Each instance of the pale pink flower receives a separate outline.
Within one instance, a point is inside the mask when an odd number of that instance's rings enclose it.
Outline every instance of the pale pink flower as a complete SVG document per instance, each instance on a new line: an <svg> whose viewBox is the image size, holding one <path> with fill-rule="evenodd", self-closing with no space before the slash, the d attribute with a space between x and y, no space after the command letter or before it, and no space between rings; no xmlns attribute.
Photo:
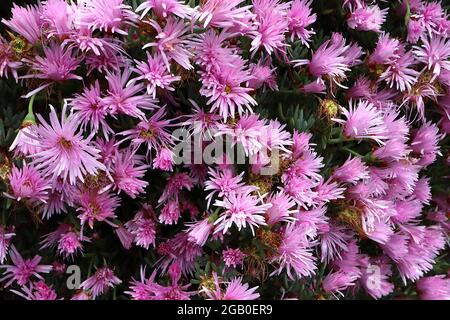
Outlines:
<svg viewBox="0 0 450 320"><path fill-rule="evenodd" d="M81 283L81 288L89 293L94 299L98 296L109 290L109 288L112 288L122 283L120 279L114 275L114 271L108 267L104 267L97 270L94 275L90 277Z"/></svg>

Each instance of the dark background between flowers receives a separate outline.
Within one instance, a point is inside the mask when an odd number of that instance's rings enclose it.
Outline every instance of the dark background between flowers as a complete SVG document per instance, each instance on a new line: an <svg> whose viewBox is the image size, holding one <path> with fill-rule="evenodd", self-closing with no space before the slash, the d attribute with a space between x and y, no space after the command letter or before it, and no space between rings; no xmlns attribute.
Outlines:
<svg viewBox="0 0 450 320"><path fill-rule="evenodd" d="M314 95L304 95L298 91L299 85L307 82L307 76L303 73L293 69L288 65L274 60L277 67L279 91L259 93L255 99L259 102L254 111L267 118L276 118L288 125L289 130L308 131L313 133L313 140L317 145L316 149L324 159L325 167L323 173L326 177L335 164L342 163L348 156L348 152L343 150L341 144L328 144L331 125L318 115L319 99ZM127 299L123 293L132 277L138 278L139 268L144 264L152 266L157 259L156 250L134 247L129 250L123 249L117 237L107 224L97 224L94 242L85 245L85 255L76 257L72 263L81 266L83 280L94 271L93 266L100 266L106 261L108 265L115 268L123 283L108 294L99 297L99 299ZM43 263L50 264L59 259L52 250L38 251L40 237L45 234L54 230L61 221L78 222L75 214L56 216L49 220L41 221L38 217L16 203L1 196L0 201L0 219L16 226L16 235L13 243L26 258L38 253L43 257ZM8 150L26 113L27 101L20 96L29 90L22 83L17 84L13 79L0 79L0 192L7 191L7 185L3 178L3 166L6 161L22 161L12 157ZM378 35L372 32L361 32L349 29L345 22L345 15L338 0L314 0L312 6L318 18L313 27L317 34L312 37L311 49L315 50L322 43L329 38L332 32L341 32L346 39L355 41L367 51L374 49ZM258 285L262 287L259 291L262 298L270 299L280 297L278 288L282 284L301 298L310 299L316 298L312 291L305 289L319 282L327 270L321 268L316 277L303 279L293 282L288 280L285 275L270 277L262 283L249 277L244 279L252 285ZM115 212L122 222L129 220L145 201L155 203L162 192L166 175L149 170L146 177L149 184L146 190L146 195L135 200L122 195L122 204ZM447 178L450 174L449 168L443 163L449 154L450 142L448 136L440 144L442 156L424 173L431 178L432 194L449 194L449 184ZM48 96L35 101L35 113L48 115L48 104L60 107L62 99L70 97L81 90L83 84L72 81L61 86L55 85ZM171 106L172 116L189 109L187 97L199 102L206 100L198 94L199 84L190 80L189 85L183 84L174 92L179 106ZM383 29L392 35L404 38L406 32L404 18L396 16L391 9ZM414 285L410 281L407 286L402 285L398 274L395 270L393 280L396 284L396 291L383 299L404 298L413 298L417 296ZM66 289L65 282L68 275L52 273L45 278L56 288L59 296L70 296L73 292ZM31 0L17 1L0 0L0 18L9 19L13 3L21 6L38 2ZM450 268L449 250L438 258L435 267L428 275L447 273ZM302 59L310 57L310 50L297 41L289 47L290 58L295 59ZM190 193L189 199L197 204L199 208L205 207L204 194L199 188ZM198 260L195 281L211 268L210 264L203 257ZM158 230L158 237L167 238L179 231L184 226L180 223L175 226ZM120 118L112 124L113 128L124 130L133 126L133 120L126 117ZM146 57L137 42L130 42L127 49L136 59ZM364 71L365 65L353 67L348 77L347 84L353 83L357 75ZM426 117L434 122L439 121L439 116L431 104L426 106ZM5 290L0 282L0 300L19 298ZM370 242L360 243L368 253L377 250ZM343 106L347 102L340 90L335 97ZM380 2L380 7L396 6L398 1L390 1L386 3ZM211 244L204 249L212 255L218 244ZM85 78L86 83L95 78L104 79L102 75L93 73L89 78ZM442 5L449 11L450 1L441 1ZM350 146L365 154L364 146ZM5 26L0 24L0 33L5 37ZM351 298L366 299L366 294ZM127 1L135 7L139 1ZM212 260L220 259L216 255ZM240 239L235 237L236 244Z"/></svg>

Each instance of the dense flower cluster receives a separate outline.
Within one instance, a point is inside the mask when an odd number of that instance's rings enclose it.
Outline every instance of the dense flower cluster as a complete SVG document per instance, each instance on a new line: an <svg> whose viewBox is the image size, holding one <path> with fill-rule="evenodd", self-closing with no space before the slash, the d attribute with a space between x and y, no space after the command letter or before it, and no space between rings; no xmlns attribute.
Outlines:
<svg viewBox="0 0 450 320"><path fill-rule="evenodd" d="M448 191L448 164L448 134L450 130L450 21L440 2L339 0L331 13L342 18L340 29L329 30L321 25L328 14L321 1L301 0L205 0L201 1L163 0L124 1L120 0L46 0L33 5L12 7L11 17L1 20L7 31L0 38L0 76L22 89L18 110L28 102L28 112L2 154L1 177L5 186L0 227L0 283L14 295L35 300L112 298L118 295L132 299L250 299L386 297L400 296L407 287L424 299L450 299L450 265L440 258L448 248L450 198ZM80 288L65 288L70 266L81 269ZM38 227L34 244L27 233L35 221ZM371 43L361 40L354 32L370 35ZM386 27L397 22L401 27Z"/></svg>

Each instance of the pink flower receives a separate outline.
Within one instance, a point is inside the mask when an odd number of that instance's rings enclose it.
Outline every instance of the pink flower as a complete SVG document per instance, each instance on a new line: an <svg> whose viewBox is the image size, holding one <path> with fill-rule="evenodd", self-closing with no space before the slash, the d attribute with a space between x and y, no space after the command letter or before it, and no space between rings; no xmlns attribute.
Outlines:
<svg viewBox="0 0 450 320"><path fill-rule="evenodd" d="M27 75L20 77L25 79L30 78L35 78L48 80L56 82L64 81L73 79L76 80L81 80L83 78L73 73L79 66L80 60L76 57L73 56L72 50L63 48L62 46L52 43L49 47L45 46L43 47L44 57L36 56L33 60L25 59L23 61L31 65L31 72ZM50 85L51 82L42 85L28 93L24 98L29 98Z"/></svg>
<svg viewBox="0 0 450 320"><path fill-rule="evenodd" d="M15 53L11 45L0 35L0 77L4 77L8 78L8 74L12 75L17 83L18 77L17 71L23 64L15 58Z"/></svg>
<svg viewBox="0 0 450 320"><path fill-rule="evenodd" d="M204 246L204 245L208 239L209 235L211 235L214 228L214 225L212 220L211 222L209 217L208 217L201 220L200 221L189 224L187 224L188 228L185 232L189 233L188 234L189 240L196 243L200 246Z"/></svg>
<svg viewBox="0 0 450 320"><path fill-rule="evenodd" d="M227 1L219 0L207 0L202 2L197 12L193 16L196 21L203 23L203 27L205 28L209 26L219 28L228 28L241 25L244 27L248 27L245 22L245 18L252 15L249 10L250 6L238 6L245 1L243 0L231 0Z"/></svg>
<svg viewBox="0 0 450 320"><path fill-rule="evenodd" d="M388 84L390 88L394 87L398 90L403 91L407 90L411 90L413 84L417 82L419 74L420 73L413 69L416 62L413 55L411 51L406 51L403 46L400 46L398 52L398 58L389 63L385 71L379 76L379 81L384 81Z"/></svg>
<svg viewBox="0 0 450 320"><path fill-rule="evenodd" d="M155 248L156 234L156 223L153 208L146 204L145 203L141 210L137 212L133 219L127 222L125 226L127 229L134 237L133 241L138 245L148 250L151 244Z"/></svg>
<svg viewBox="0 0 450 320"><path fill-rule="evenodd" d="M430 122L428 122L423 125L416 131L413 139L410 144L411 149L414 154L420 157L418 164L422 166L426 166L434 162L439 151L438 143L443 137L443 135L439 133L439 130L436 125Z"/></svg>
<svg viewBox="0 0 450 320"><path fill-rule="evenodd" d="M207 203L208 208L211 202L211 201L216 194L221 198L227 197L231 195L231 193L238 192L243 192L248 188L252 187L246 187L242 180L244 172L237 176L233 176L232 172L230 170L218 171L214 171L213 169L209 169L209 174L210 178L205 182L205 191L210 191L206 197Z"/></svg>
<svg viewBox="0 0 450 320"><path fill-rule="evenodd" d="M191 177L185 173L181 172L176 173L169 178L164 190L162 194L158 200L158 203L162 203L168 201L166 200L175 199L178 201L180 191L184 189L190 191L193 186L193 182Z"/></svg>
<svg viewBox="0 0 450 320"><path fill-rule="evenodd" d="M263 203L262 197L254 196L247 191L244 193L231 193L228 197L221 200L216 200L214 204L215 206L224 208L225 210L214 223L216 226L215 233L222 232L225 234L232 225L235 224L239 231L243 228L249 226L254 234L254 227L258 227L262 225L266 225L265 219L262 214L271 207L271 204Z"/></svg>
<svg viewBox="0 0 450 320"><path fill-rule="evenodd" d="M144 163L144 157L140 155L135 154L135 150L130 148L120 150L118 154L114 157L113 163L110 169L110 174L113 180L113 186L114 190L122 191L129 195L133 199L140 194L143 193L148 183L147 181L143 180L147 170L150 166Z"/></svg>
<svg viewBox="0 0 450 320"><path fill-rule="evenodd" d="M47 201L48 197L48 191L51 187L48 181L42 177L40 173L33 165L28 165L24 160L22 168L21 170L14 165L9 175L9 181L11 188L11 194L4 194L9 197L18 201L24 200L29 202L29 205L36 206Z"/></svg>
<svg viewBox="0 0 450 320"><path fill-rule="evenodd" d="M137 15L132 11L130 6L125 5L122 0L90 0L92 1L79 3L79 14L77 22L80 26L87 27L92 30L99 30L105 32L117 33L126 36L128 33L124 27L127 26L135 26L135 22L137 21Z"/></svg>
<svg viewBox="0 0 450 320"><path fill-rule="evenodd" d="M114 275L114 271L106 267L97 270L94 275L90 277L81 283L81 289L88 291L91 296L95 299L97 296L101 295L109 289L113 287L122 283L120 279Z"/></svg>
<svg viewBox="0 0 450 320"><path fill-rule="evenodd" d="M78 208L76 210L80 212L78 216L80 220L82 227L87 223L92 230L93 228L95 220L101 222L103 221L107 223L112 226L116 225L110 220L117 217L115 214L115 209L119 206L120 200L119 198L106 192L100 193L96 190L93 191L85 191L80 193L77 200Z"/></svg>
<svg viewBox="0 0 450 320"><path fill-rule="evenodd" d="M226 266L229 267L235 268L240 265L242 265L246 256L246 254L242 252L239 248L234 249L228 248L228 249L222 251L222 258L225 263Z"/></svg>
<svg viewBox="0 0 450 320"><path fill-rule="evenodd" d="M347 19L347 23L350 28L363 31L370 31L381 32L381 27L385 20L388 10L389 9L380 9L377 5L369 6L362 5L353 10L352 11L349 18Z"/></svg>
<svg viewBox="0 0 450 320"><path fill-rule="evenodd" d="M132 143L137 147L141 145L142 143L146 143L149 151L153 150L158 150L162 147L168 147L173 144L172 137L168 130L171 125L170 120L163 119L166 114L165 108L161 108L156 112L148 119L143 120L138 123L135 128L121 132L120 134L126 136L125 140L126 139L130 139Z"/></svg>
<svg viewBox="0 0 450 320"><path fill-rule="evenodd" d="M381 111L377 110L373 104L366 101L360 101L357 103L350 102L348 109L341 107L341 111L346 118L346 120L333 118L332 120L344 125L343 131L346 137L357 139L371 139L382 145L387 138L385 134L386 130Z"/></svg>
<svg viewBox="0 0 450 320"><path fill-rule="evenodd" d="M82 132L79 128L80 122L78 116L73 114L66 116L66 109L67 105L65 104L62 111L61 117L61 121L58 120L56 112L52 105L50 108L50 124L40 115L37 116L40 123L36 128L33 139L37 141L40 149L38 153L31 155L33 164L40 170L43 175L48 176L54 181L59 177L73 185L77 180L84 181L84 176L87 174L95 176L99 170L106 170L105 166L97 160L99 157L99 150L89 144L94 134L93 133L86 138L83 137Z"/></svg>
<svg viewBox="0 0 450 320"><path fill-rule="evenodd" d="M141 19L150 11L160 18L167 19L170 15L174 15L182 19L188 18L194 11L192 8L186 5L182 1L176 0L146 0L136 8L136 12L143 11L140 17Z"/></svg>
<svg viewBox="0 0 450 320"><path fill-rule="evenodd" d="M296 221L292 214L298 211L295 201L288 195L281 191L273 194L265 201L271 204L271 207L267 210L265 214L267 223L270 225L273 225L279 222L291 222Z"/></svg>
<svg viewBox="0 0 450 320"><path fill-rule="evenodd" d="M344 295L341 291L345 290L350 286L354 286L356 281L359 277L355 274L338 271L330 274L326 276L322 282L322 286L323 290L327 293L338 293L344 296Z"/></svg>
<svg viewBox="0 0 450 320"><path fill-rule="evenodd" d="M12 283L16 281L18 285L22 286L29 283L31 281L31 277L34 276L39 279L44 280L40 273L48 273L52 270L52 266L48 265L39 265L42 258L37 255L31 259L23 259L15 247L11 245L10 256L13 265L1 265L0 268L4 268L6 270L3 278L0 279L1 282L7 281L4 287L9 287Z"/></svg>
<svg viewBox="0 0 450 320"><path fill-rule="evenodd" d="M382 34L378 39L377 45L376 47L368 59L369 64L390 64L401 56L399 54L401 49L401 45L399 40L391 38L388 34Z"/></svg>
<svg viewBox="0 0 450 320"><path fill-rule="evenodd" d="M242 282L242 277L236 277L229 282L220 281L216 273L214 271L213 275L214 279L214 289L203 287L202 292L204 292L210 300L256 300L261 296L254 292L259 288L257 287L249 288L249 285L245 283L244 285ZM226 284L226 289L222 291L221 284Z"/></svg>
<svg viewBox="0 0 450 320"><path fill-rule="evenodd" d="M107 72L108 88L107 95L102 99L103 103L111 109L111 114L122 113L131 116L140 118L144 118L144 113L140 108L148 110L156 107L154 99L147 95L138 94L143 90L144 86L141 84L136 84L132 83L128 85L127 84L131 74L131 70L129 68L125 68L122 72L119 71L115 73Z"/></svg>
<svg viewBox="0 0 450 320"><path fill-rule="evenodd" d="M29 287L23 286L21 292L14 290L10 291L14 293L27 300L50 301L57 300L57 295L54 289L50 287L43 281L39 281L37 282L30 282Z"/></svg>
<svg viewBox="0 0 450 320"><path fill-rule="evenodd" d="M82 252L83 248L81 243L80 240L80 236L76 233L72 231L62 234L61 237L58 242L58 253L67 259L71 258L79 252Z"/></svg>
<svg viewBox="0 0 450 320"><path fill-rule="evenodd" d="M174 159L173 160L174 155L170 149L164 147L160 149L159 149L153 161L153 166L151 166L155 169L159 169L163 171L173 171Z"/></svg>
<svg viewBox="0 0 450 320"><path fill-rule="evenodd" d="M378 299L391 293L394 289L394 284L390 283L389 279L392 275L391 265L387 263L388 259L384 256L380 258L370 259L372 260L366 264L368 265L361 268L362 273L361 277L359 281L367 292L369 294L375 299Z"/></svg>
<svg viewBox="0 0 450 320"><path fill-rule="evenodd" d="M39 5L35 6L31 5L24 7L17 6L16 4L13 4L12 13L12 18L9 20L2 19L2 23L3 23L11 29L19 34L32 44L36 43L41 37L41 28L43 22L41 18L42 7Z"/></svg>
<svg viewBox="0 0 450 320"><path fill-rule="evenodd" d="M83 130L89 127L93 131L97 133L101 127L103 133L106 137L114 131L109 126L106 120L109 111L106 104L102 101L99 83L97 79L94 84L89 87L85 87L83 93L75 95L73 99L70 99L68 103L78 116L81 122L81 125Z"/></svg>
<svg viewBox="0 0 450 320"><path fill-rule="evenodd" d="M147 62L142 62L136 61L136 68L132 69L140 75L138 77L133 79L132 82L142 80L146 81L147 87L147 93L156 99L157 88L160 88L164 90L172 91L176 90L170 85L174 82L181 80L181 76L176 76L168 72L167 68L165 66L163 58L158 54L151 56L147 51Z"/></svg>
<svg viewBox="0 0 450 320"><path fill-rule="evenodd" d="M332 179L344 183L349 183L354 184L359 181L369 178L368 170L366 165L362 162L361 158L357 157L353 158L352 160L350 156L349 157L344 164L334 170L332 175Z"/></svg>
<svg viewBox="0 0 450 320"><path fill-rule="evenodd" d="M6 258L11 240L15 235L12 228L6 228L5 226L1 225L0 226L0 264L3 264Z"/></svg>
<svg viewBox="0 0 450 320"><path fill-rule="evenodd" d="M177 20L173 17L169 17L166 22L163 28L155 21L152 20L148 23L155 29L158 34L156 37L155 42L151 42L144 45L143 49L150 47L154 47L161 56L166 65L167 69L170 70L170 65L169 61L172 59L182 67L187 70L194 69L189 60L194 56L187 48L189 35L185 35L189 29L185 24L183 20Z"/></svg>
<svg viewBox="0 0 450 320"><path fill-rule="evenodd" d="M307 29L307 27L314 23L318 16L314 13L312 13L311 6L312 0L294 0L291 5L291 7L287 14L287 18L289 23L288 27L291 34L291 41L294 41L295 37L299 38L303 44L309 47L310 37L316 33L312 30Z"/></svg>
<svg viewBox="0 0 450 320"><path fill-rule="evenodd" d="M54 35L58 36L59 38L63 38L70 34L72 30L75 16L75 13L73 9L66 1L62 0L48 0L43 2L41 18L43 22L44 27L48 28L48 33L47 37L50 37Z"/></svg>
<svg viewBox="0 0 450 320"><path fill-rule="evenodd" d="M423 300L450 300L450 279L444 275L435 275L437 276L424 277L417 281L416 287L420 294L420 298Z"/></svg>
<svg viewBox="0 0 450 320"><path fill-rule="evenodd" d="M279 53L277 52L285 53L285 48L287 45L285 42L285 34L289 31L288 27L289 23L287 17L286 19L287 13L288 3L280 3L279 0L253 0L253 11L256 17L256 30L250 32L250 36L252 39L250 51L254 54L259 48L263 48L270 56L274 52Z"/></svg>
<svg viewBox="0 0 450 320"><path fill-rule="evenodd" d="M276 80L276 76L274 72L277 68L272 68L268 65L265 64L260 61L256 64L252 64L249 71L253 78L248 81L248 87L252 88L252 89L256 90L264 86L269 88L271 90L278 90L278 86Z"/></svg>
<svg viewBox="0 0 450 320"><path fill-rule="evenodd" d="M295 224L291 224L286 227L283 234L281 243L276 253L270 262L278 265L278 268L273 271L270 275L278 275L286 269L287 275L290 279L301 278L301 277L314 275L315 271L317 267L315 263L316 259L312 253L314 243L310 242L306 235L307 228L303 226L295 226Z"/></svg>
<svg viewBox="0 0 450 320"><path fill-rule="evenodd" d="M245 61L238 57L229 63L221 64L219 70L213 73L202 73L201 77L202 87L199 93L208 98L208 104L212 104L211 108L211 112L218 110L220 115L226 120L229 117L234 118L236 111L241 117L245 111L252 111L251 106L254 106L258 103L248 93L254 89L242 86L253 78L245 65Z"/></svg>
<svg viewBox="0 0 450 320"><path fill-rule="evenodd" d="M450 40L436 36L431 37L423 39L422 47L415 46L414 54L416 55L417 60L427 65L427 69L432 71L433 75L430 81L431 82L443 72L445 71L450 71Z"/></svg>
<svg viewBox="0 0 450 320"><path fill-rule="evenodd" d="M159 217L159 222L166 225L170 225L177 224L181 214L180 206L177 200L169 200L169 201L165 203L164 207L162 208L161 213Z"/></svg>

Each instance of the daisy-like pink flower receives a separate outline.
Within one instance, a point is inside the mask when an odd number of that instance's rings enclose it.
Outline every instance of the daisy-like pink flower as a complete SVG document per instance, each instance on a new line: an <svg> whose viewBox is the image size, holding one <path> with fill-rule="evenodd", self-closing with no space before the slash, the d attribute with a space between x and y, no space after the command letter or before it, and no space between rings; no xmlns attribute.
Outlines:
<svg viewBox="0 0 450 320"><path fill-rule="evenodd" d="M85 61L88 67L87 74L88 76L95 70L103 74L106 74L112 70L119 70L122 68L129 68L130 61L117 49L113 46L114 47L107 46L103 46L102 50L98 52L99 54L94 53L92 54L87 54Z"/></svg>
<svg viewBox="0 0 450 320"><path fill-rule="evenodd" d="M23 298L27 300L46 301L50 301L57 300L57 295L54 289L48 286L43 280L36 282L30 282L29 287L25 286L21 287L22 292L15 290L10 291L14 293Z"/></svg>
<svg viewBox="0 0 450 320"><path fill-rule="evenodd" d="M18 75L17 71L22 65L21 61L16 61L15 54L10 44L6 42L6 40L0 35L0 77L4 77L8 78L8 74L12 75L17 83Z"/></svg>
<svg viewBox="0 0 450 320"><path fill-rule="evenodd" d="M254 106L258 103L248 93L254 89L243 86L241 86L253 78L249 72L245 65L245 61L238 57L230 64L224 64L220 66L220 71L210 74L202 73L201 80L203 85L199 93L209 98L207 104L212 104L211 108L211 112L218 110L220 115L226 120L229 117L234 118L236 111L241 116L246 111L252 112L251 106Z"/></svg>
<svg viewBox="0 0 450 320"><path fill-rule="evenodd" d="M413 84L417 82L419 74L419 72L413 69L416 63L414 56L411 51L406 51L403 46L400 46L397 53L399 57L388 64L386 70L379 76L379 81L385 81L389 86L391 88L395 86L396 89L400 91L411 90Z"/></svg>
<svg viewBox="0 0 450 320"><path fill-rule="evenodd" d="M416 286L419 292L421 300L450 300L450 279L444 275L438 275L436 276L424 277L418 280Z"/></svg>
<svg viewBox="0 0 450 320"><path fill-rule="evenodd" d="M225 210L214 223L216 226L214 233L222 232L224 235L232 225L235 224L239 231L243 228L249 226L254 234L254 228L262 225L266 225L265 219L263 215L267 209L271 208L271 204L267 203L263 203L263 198L250 194L250 192L246 192L244 193L231 193L228 197L221 200L216 200L214 204L215 206L224 208Z"/></svg>
<svg viewBox="0 0 450 320"><path fill-rule="evenodd" d="M83 130L89 127L91 131L98 132L101 128L103 133L106 137L110 134L108 133L113 133L106 120L108 113L107 104L104 103L101 97L100 85L97 79L94 84L89 87L85 87L83 93L75 95L74 98L69 100L68 103L71 108L78 115Z"/></svg>
<svg viewBox="0 0 450 320"><path fill-rule="evenodd" d="M137 155L131 147L124 150L120 150L113 161L113 164L110 169L110 174L113 180L113 186L114 190L122 191L129 195L133 200L138 195L144 192L145 187L148 185L148 181L143 180L145 173L150 166L144 163L144 156Z"/></svg>
<svg viewBox="0 0 450 320"><path fill-rule="evenodd" d="M10 193L4 194L7 196L18 201L24 201L29 202L30 205L34 206L46 202L48 198L48 190L52 188L48 181L42 177L40 173L33 165L28 165L24 160L21 170L14 165L9 175L9 181L11 189Z"/></svg>
<svg viewBox="0 0 450 320"><path fill-rule="evenodd" d="M156 38L155 42L151 42L144 45L143 49L150 47L154 47L160 54L168 70L170 70L170 60L172 59L182 67L187 70L194 69L189 60L193 57L193 54L186 48L189 43L189 39L190 35L185 35L188 33L189 27L185 25L184 20L177 20L173 17L169 17L166 22L163 28L155 21L149 21L150 25L155 29L158 34Z"/></svg>
<svg viewBox="0 0 450 320"><path fill-rule="evenodd" d="M75 16L75 13L73 9L66 1L62 0L47 0L43 2L41 18L43 21L43 25L48 31L47 37L56 36L63 38L70 34L74 26L73 24Z"/></svg>
<svg viewBox="0 0 450 320"><path fill-rule="evenodd" d="M99 30L105 32L117 33L126 36L128 33L126 28L130 26L135 26L138 16L133 12L131 7L123 3L123 0L93 0L89 1L84 1L78 4L78 8L79 10L76 23L81 26L87 27L92 30Z"/></svg>
<svg viewBox="0 0 450 320"><path fill-rule="evenodd" d="M293 224L289 224L286 228L282 236L282 240L280 245L277 249L276 253L271 260L271 264L277 264L278 268L273 271L271 275L278 275L284 270L286 270L287 274L290 279L300 278L306 276L310 276L315 273L316 265L316 258L312 255L313 246L314 244L310 242L306 235L307 228Z"/></svg>
<svg viewBox="0 0 450 320"><path fill-rule="evenodd" d="M193 180L188 174L181 172L176 173L169 178L164 190L162 194L158 200L158 203L162 203L168 201L166 200L173 199L178 200L180 191L184 189L188 190L188 191L192 189L193 185Z"/></svg>
<svg viewBox="0 0 450 320"><path fill-rule="evenodd" d="M255 30L249 33L252 40L250 51L254 53L259 49L262 48L270 55L274 52L285 53L285 48L287 45L285 42L286 38L285 35L289 30L288 28L289 22L287 18L287 10L289 6L289 3L282 3L278 0L253 0L253 11L255 15L256 25Z"/></svg>
<svg viewBox="0 0 450 320"><path fill-rule="evenodd" d="M42 6L40 5L35 6L31 5L24 7L17 6L16 4L13 4L12 13L12 18L9 20L2 19L2 23L3 23L11 29L25 38L29 42L34 45L41 37L41 29L43 22L41 18Z"/></svg>
<svg viewBox="0 0 450 320"><path fill-rule="evenodd" d="M361 180L369 178L369 174L367 166L362 162L361 158L357 157L353 158L352 160L350 156L349 157L344 164L334 170L331 178L339 182L348 183L354 184Z"/></svg>
<svg viewBox="0 0 450 320"><path fill-rule="evenodd" d="M113 270L107 267L104 267L97 270L94 275L90 277L80 284L81 288L89 293L94 300L98 296L106 292L111 288L122 283L122 281L115 275Z"/></svg>
<svg viewBox="0 0 450 320"><path fill-rule="evenodd" d="M8 287L16 281L18 285L23 286L30 282L33 276L43 281L43 277L39 273L49 273L52 269L52 265L40 265L41 257L37 255L31 259L24 259L17 250L15 246L11 246L10 253L10 257L13 265L1 265L0 268L5 269L4 277L0 279L1 282L6 282L4 286Z"/></svg>
<svg viewBox="0 0 450 320"><path fill-rule="evenodd" d="M391 38L388 33L384 34L384 32L378 39L377 46L369 57L368 60L369 64L388 64L394 61L399 58L399 52L401 48L401 45L399 40Z"/></svg>
<svg viewBox="0 0 450 320"><path fill-rule="evenodd" d="M317 17L316 13L312 13L311 6L312 0L294 0L291 5L291 7L287 14L289 32L291 41L294 41L295 38L299 38L302 43L309 48L310 37L316 32L307 28L316 21Z"/></svg>
<svg viewBox="0 0 450 320"><path fill-rule="evenodd" d="M273 225L279 222L292 222L296 220L293 216L293 213L298 211L295 201L288 195L281 191L271 195L266 201L271 204L271 207L267 210L265 214L267 223L270 225Z"/></svg>
<svg viewBox="0 0 450 320"><path fill-rule="evenodd" d="M115 209L120 205L120 199L114 195L107 192L100 193L96 190L91 191L81 191L77 199L77 210L79 213L78 217L80 220L82 227L82 231L85 224L87 223L92 230L95 222L96 221L105 222L112 226L116 226L112 221L112 219L116 218Z"/></svg>
<svg viewBox="0 0 450 320"><path fill-rule="evenodd" d="M146 204L145 203L141 210L137 212L133 219L127 222L125 226L130 233L134 236L134 241L138 247L140 246L148 250L150 246L155 247L156 235L156 226L155 215L152 207Z"/></svg>
<svg viewBox="0 0 450 320"><path fill-rule="evenodd" d="M157 152L155 157L153 161L152 167L155 169L159 169L163 171L173 171L174 160L174 156L171 150L165 147L161 147Z"/></svg>
<svg viewBox="0 0 450 320"><path fill-rule="evenodd" d="M106 78L108 82L108 86L107 95L102 100L105 105L110 109L112 114L121 113L131 116L140 118L144 118L144 113L141 109L149 110L150 109L156 108L155 101L151 96L139 93L144 90L144 85L140 83L129 83L129 79L132 71L128 68L123 69L125 70L113 73L108 71Z"/></svg>
<svg viewBox="0 0 450 320"><path fill-rule="evenodd" d="M47 87L53 82L59 82L73 79L76 80L81 80L83 78L73 73L79 66L80 60L72 54L72 50L63 47L53 42L49 47L45 46L43 47L44 57L36 56L33 60L25 59L23 61L31 65L31 72L25 76L19 77L24 79L33 78L43 79L50 81L41 85L27 94L24 98L28 98Z"/></svg>
<svg viewBox="0 0 450 320"><path fill-rule="evenodd" d="M222 258L225 264L225 266L235 268L238 266L242 265L246 256L246 254L242 252L239 248L234 249L230 248L222 251Z"/></svg>
<svg viewBox="0 0 450 320"><path fill-rule="evenodd" d="M207 0L202 2L196 13L193 16L194 20L203 23L203 27L205 28L209 26L219 28L229 28L242 25L242 26L247 28L249 27L246 22L246 17L252 16L249 10L252 6L240 6L245 0L231 0L227 1L219 0Z"/></svg>
<svg viewBox="0 0 450 320"><path fill-rule="evenodd" d="M8 228L2 225L0 225L0 264L3 264L6 258L11 240L15 235L12 228Z"/></svg>
<svg viewBox="0 0 450 320"><path fill-rule="evenodd" d="M160 18L167 19L170 15L174 15L182 19L188 18L194 11L192 8L186 5L180 0L146 0L136 8L136 12L142 11L140 18L141 20L151 9L151 12Z"/></svg>
<svg viewBox="0 0 450 320"><path fill-rule="evenodd" d="M189 224L187 224L188 228L185 232L188 234L189 240L196 243L200 246L204 246L209 236L212 234L214 227L213 221L209 221L212 220L208 217L200 221Z"/></svg>
<svg viewBox="0 0 450 320"><path fill-rule="evenodd" d="M210 168L208 173L210 177L205 183L204 191L210 191L206 197L207 203L208 208L214 196L216 195L221 198L229 197L233 193L243 193L254 191L252 190L256 189L250 186L245 186L243 179L244 172L236 176L234 176L231 170L215 171Z"/></svg>
<svg viewBox="0 0 450 320"><path fill-rule="evenodd" d="M179 219L181 215L180 205L178 201L174 199L170 199L165 203L163 209L162 207L161 213L159 217L159 222L166 225L170 225L177 224Z"/></svg>
<svg viewBox="0 0 450 320"><path fill-rule="evenodd" d="M168 72L163 59L161 55L159 54L152 56L147 51L147 62L142 62L136 61L136 67L132 70L139 74L139 76L131 81L136 81L143 80L145 81L148 94L156 98L157 88L160 88L164 90L171 91L176 90L170 85L174 82L181 80L181 76L176 76Z"/></svg>
<svg viewBox="0 0 450 320"><path fill-rule="evenodd" d="M416 131L414 136L410 144L410 148L414 154L420 157L418 164L422 166L426 166L434 162L436 158L439 153L440 148L438 144L440 140L444 137L439 131L437 126L431 122L428 122L423 125Z"/></svg>
<svg viewBox="0 0 450 320"><path fill-rule="evenodd" d="M373 104L366 101L360 101L356 103L350 102L348 109L340 107L342 114L345 116L346 120L333 118L332 120L343 125L344 126L343 131L346 137L357 139L371 139L382 145L387 138L386 134L386 127L384 126L384 122L382 112L378 110Z"/></svg>
<svg viewBox="0 0 450 320"><path fill-rule="evenodd" d="M426 64L428 70L432 72L433 76L430 81L431 82L443 72L445 71L450 72L450 40L442 37L436 36L432 36L434 37L422 39L423 43L421 47L415 46L414 53L418 61Z"/></svg>
<svg viewBox="0 0 450 320"><path fill-rule="evenodd" d="M99 150L91 145L90 142L94 133L86 138L83 137L82 132L79 128L80 122L78 116L73 114L66 116L66 103L63 108L60 122L58 119L55 109L50 105L50 124L40 115L37 116L39 120L40 124L36 126L33 138L38 143L40 150L38 153L31 155L36 169L40 170L43 175L50 176L53 181L59 177L73 185L77 180L84 181L84 176L88 174L95 176L99 170L106 170L105 166L98 161L99 157Z"/></svg>
<svg viewBox="0 0 450 320"><path fill-rule="evenodd" d="M258 286L250 288L248 284L242 282L242 277L239 278L237 277L228 282L224 282L223 280L219 280L217 273L213 273L214 284L214 288L202 287L202 290L200 292L204 293L211 300L256 300L261 296L256 292L255 292L258 288ZM221 285L226 284L225 288L223 291Z"/></svg>
<svg viewBox="0 0 450 320"><path fill-rule="evenodd" d="M369 261L364 261L363 265L361 269L361 277L359 281L369 295L370 294L374 299L378 299L391 293L394 289L394 284L388 281L392 274L391 266L388 262L388 258L385 256L378 258L374 258Z"/></svg>
<svg viewBox="0 0 450 320"><path fill-rule="evenodd" d="M363 31L370 31L381 32L381 27L385 20L387 15L388 9L380 9L377 5L369 6L363 5L357 7L351 11L349 18L347 19L347 23L350 28Z"/></svg>
<svg viewBox="0 0 450 320"><path fill-rule="evenodd" d="M131 140L131 143L137 147L141 145L142 143L146 143L148 147L148 153L152 150L158 150L162 147L168 147L173 144L172 137L168 129L171 125L170 120L164 119L166 113L165 108L161 108L152 115L149 119L143 120L138 123L135 128L121 132L120 134L126 136L125 140Z"/></svg>
<svg viewBox="0 0 450 320"><path fill-rule="evenodd" d="M276 68L271 68L270 66L263 63L260 61L256 64L252 64L249 71L253 78L248 81L248 87L252 88L252 89L256 90L264 86L272 90L278 90L278 86L277 84L275 72Z"/></svg>
<svg viewBox="0 0 450 320"><path fill-rule="evenodd" d="M333 293L331 294L337 293L343 296L345 295L341 292L351 286L354 286L356 281L358 278L357 274L343 272L341 271L328 274L322 281L322 289L327 293Z"/></svg>

